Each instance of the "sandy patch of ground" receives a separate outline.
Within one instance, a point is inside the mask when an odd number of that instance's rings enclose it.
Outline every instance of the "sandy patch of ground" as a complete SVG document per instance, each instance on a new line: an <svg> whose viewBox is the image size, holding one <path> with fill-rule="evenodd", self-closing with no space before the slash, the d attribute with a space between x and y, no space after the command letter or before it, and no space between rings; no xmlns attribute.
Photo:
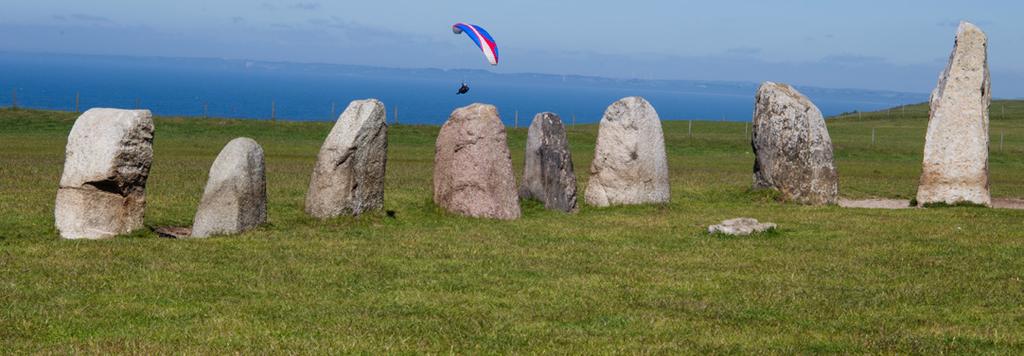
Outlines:
<svg viewBox="0 0 1024 356"><path fill-rule="evenodd" d="M1006 198L993 198L992 203L993 207L996 208L1011 209L1024 210L1024 199Z"/></svg>
<svg viewBox="0 0 1024 356"><path fill-rule="evenodd" d="M899 199L875 199L855 200L840 198L838 202L838 205L845 208L862 208L885 209L907 209L912 208L909 200Z"/></svg>

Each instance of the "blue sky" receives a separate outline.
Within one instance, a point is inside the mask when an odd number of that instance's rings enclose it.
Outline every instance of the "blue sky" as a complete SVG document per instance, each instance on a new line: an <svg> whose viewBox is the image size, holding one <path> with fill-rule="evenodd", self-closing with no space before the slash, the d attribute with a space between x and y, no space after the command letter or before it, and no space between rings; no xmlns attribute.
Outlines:
<svg viewBox="0 0 1024 356"><path fill-rule="evenodd" d="M493 2L487 1L417 1L217 0L140 1L136 0L34 0L8 2L0 14L0 50L18 51L184 57L204 57L374 65L393 67L489 68L467 39L451 34L449 26L458 20L484 25L500 43L502 64L495 71L593 75L628 78L758 81L771 80L803 85L930 92L951 50L958 21L970 19L989 34L994 93L998 97L1024 97L1024 21L1019 21L1024 5L1021 1L703 1L575 1L531 0Z"/></svg>

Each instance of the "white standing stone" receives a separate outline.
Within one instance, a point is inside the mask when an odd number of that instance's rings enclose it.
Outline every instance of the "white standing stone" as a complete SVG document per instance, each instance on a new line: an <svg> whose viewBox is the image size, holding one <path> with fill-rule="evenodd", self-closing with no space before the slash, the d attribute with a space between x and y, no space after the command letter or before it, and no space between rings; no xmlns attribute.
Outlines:
<svg viewBox="0 0 1024 356"><path fill-rule="evenodd" d="M755 157L753 177L753 188L758 189L766 188L778 190L786 201L819 205L836 203L838 198L838 175L834 162L833 149L828 131L821 112L809 99L788 85L766 81L759 88L756 95L751 141Z"/></svg>
<svg viewBox="0 0 1024 356"><path fill-rule="evenodd" d="M315 217L323 219L345 215L359 215L365 211L384 208L384 184L387 153L387 131L385 106L379 101L374 99L352 101L340 117L321 148L312 174L306 199L306 212Z"/></svg>
<svg viewBox="0 0 1024 356"><path fill-rule="evenodd" d="M943 203L948 204L969 203L991 206L988 165L989 121L989 107L991 99L989 71L987 61L987 37L978 27L963 21L959 27L954 48L947 67L942 73L937 86L930 96L930 115L926 137L922 171L917 197L917 204Z"/></svg>
<svg viewBox="0 0 1024 356"><path fill-rule="evenodd" d="M249 138L236 138L228 143L222 150L211 167L204 193L195 217L191 237L205 237L240 233L265 223L267 219L267 203L264 152L257 142Z"/></svg>
<svg viewBox="0 0 1024 356"><path fill-rule="evenodd" d="M127 110L95 108L84 112L76 121L68 137L64 167L55 203L55 224L63 239L101 239L127 233L142 227L146 202L145 189L153 156L152 144L154 129L151 113L147 110Z"/></svg>
<svg viewBox="0 0 1024 356"><path fill-rule="evenodd" d="M656 203L666 203L670 201L669 173L662 129L659 116L653 107L645 99L638 97L628 97L614 103L608 107L600 123L595 153L590 169L590 178L586 186L585 197L588 204L601 207L613 205L622 205Z"/></svg>

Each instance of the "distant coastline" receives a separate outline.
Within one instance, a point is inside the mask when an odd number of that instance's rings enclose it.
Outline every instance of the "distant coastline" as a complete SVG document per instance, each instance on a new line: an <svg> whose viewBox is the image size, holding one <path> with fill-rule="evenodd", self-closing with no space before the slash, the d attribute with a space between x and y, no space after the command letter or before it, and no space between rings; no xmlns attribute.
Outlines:
<svg viewBox="0 0 1024 356"><path fill-rule="evenodd" d="M333 120L351 100L370 97L382 99L392 116L397 106L400 121L422 124L441 124L452 109L474 102L485 102L497 105L506 123L514 124L516 114L522 124L539 111L553 111L568 119L574 115L579 123L596 122L607 105L621 97L639 95L651 101L664 120L689 119L745 121L750 119L753 95L759 83L720 81L622 79L590 76L531 73L498 73L481 70L422 68L391 68L355 65L256 61L236 59L146 57L12 52L0 51L0 106L10 106L16 89L20 106L44 109L73 110L77 98L79 109L94 107L150 108L156 115L223 117L257 119L277 118L304 121ZM834 89L795 85L816 103L826 116L855 111L868 111L926 101L928 94L856 89ZM470 95L456 97L454 91L463 79L472 85Z"/></svg>

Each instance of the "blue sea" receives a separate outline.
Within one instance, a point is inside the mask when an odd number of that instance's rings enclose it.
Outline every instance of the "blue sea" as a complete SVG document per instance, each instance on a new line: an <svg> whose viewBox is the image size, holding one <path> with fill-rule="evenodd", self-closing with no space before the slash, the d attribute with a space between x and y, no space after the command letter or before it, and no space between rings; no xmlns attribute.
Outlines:
<svg viewBox="0 0 1024 356"><path fill-rule="evenodd" d="M609 103L627 96L642 96L654 105L663 120L679 119L747 121L751 119L756 83L665 80L631 80L581 76L536 74L502 74L479 70L403 69L327 64L280 63L238 60L8 53L0 52L0 106L10 106L15 89L19 106L45 109L74 110L77 94L80 111L91 107L144 108L164 116L202 116L256 119L270 119L272 114L279 120L334 120L352 99L379 98L388 108L389 120L393 120L396 107L400 122L411 124L442 124L454 108L477 102L496 104L506 124L511 125L518 113L520 125L525 125L537 112L550 111L560 114L566 122L575 117L577 123L597 122ZM853 111L867 111L926 101L927 94L845 89L827 89L797 86L828 116ZM472 90L466 95L454 95L462 81L468 82Z"/></svg>

